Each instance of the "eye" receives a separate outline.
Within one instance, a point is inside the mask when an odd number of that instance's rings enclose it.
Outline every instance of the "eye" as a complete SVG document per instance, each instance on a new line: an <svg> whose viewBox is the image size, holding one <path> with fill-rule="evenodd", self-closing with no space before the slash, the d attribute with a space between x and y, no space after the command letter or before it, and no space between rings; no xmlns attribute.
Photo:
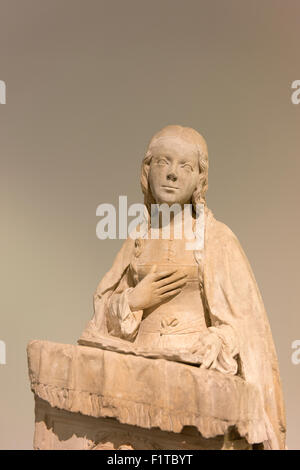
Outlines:
<svg viewBox="0 0 300 470"><path fill-rule="evenodd" d="M193 171L193 168L190 164L186 163L182 165L182 168L186 169L188 171Z"/></svg>
<svg viewBox="0 0 300 470"><path fill-rule="evenodd" d="M164 158L159 158L157 161L158 164L160 165L164 165L168 164L168 161Z"/></svg>

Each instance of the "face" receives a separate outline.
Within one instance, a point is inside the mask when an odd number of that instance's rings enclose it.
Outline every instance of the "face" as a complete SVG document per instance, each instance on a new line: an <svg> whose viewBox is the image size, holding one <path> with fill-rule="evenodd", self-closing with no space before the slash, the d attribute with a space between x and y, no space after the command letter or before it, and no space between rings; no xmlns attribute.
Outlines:
<svg viewBox="0 0 300 470"><path fill-rule="evenodd" d="M161 140L160 143L151 148L152 156L148 178L152 194L157 204L166 203L171 206L173 203L186 204L191 202L191 198L197 186L199 179L199 166L198 157L195 152L195 147L179 139L171 138Z"/></svg>

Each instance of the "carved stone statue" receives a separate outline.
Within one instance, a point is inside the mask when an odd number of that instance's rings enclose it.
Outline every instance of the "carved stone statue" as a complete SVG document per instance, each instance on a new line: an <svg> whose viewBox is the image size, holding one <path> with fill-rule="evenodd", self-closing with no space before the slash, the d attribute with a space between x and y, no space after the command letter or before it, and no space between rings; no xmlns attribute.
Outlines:
<svg viewBox="0 0 300 470"><path fill-rule="evenodd" d="M145 221L138 226L136 234L125 241L110 270L99 283L94 298L94 314L76 346L34 341L29 344L28 350L31 385L36 397L35 448L66 448L66 444L71 448L118 449L249 449L254 448L285 449L285 415L277 359L267 315L250 265L236 237L228 227L214 218L205 201L208 184L208 154L205 139L193 129L180 126L167 126L153 136L142 164L141 179L145 208ZM193 234L192 238L183 231L179 237L177 228L187 223L187 217ZM164 219L159 207L176 208L169 219Z"/></svg>

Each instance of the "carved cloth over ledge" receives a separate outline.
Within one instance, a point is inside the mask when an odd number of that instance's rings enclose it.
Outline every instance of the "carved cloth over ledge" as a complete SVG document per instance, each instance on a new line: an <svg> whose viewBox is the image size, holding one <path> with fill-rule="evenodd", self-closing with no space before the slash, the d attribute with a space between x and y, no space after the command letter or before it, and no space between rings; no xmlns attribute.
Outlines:
<svg viewBox="0 0 300 470"><path fill-rule="evenodd" d="M208 439L226 435L231 429L235 429L238 436L250 444L263 442L266 438L262 404L256 387L237 376L227 376L222 373L164 359L153 359L83 346L59 344L45 341L32 341L28 346L28 357L31 388L35 395L38 406L48 406L53 412L64 409L65 416L68 411L75 421L83 415L98 419L99 424L110 420L102 418L111 418L112 428L120 423L126 427L127 433L151 430L155 428L157 433L180 436L185 427L192 427L197 430L198 440ZM36 408L36 427L44 418L40 417ZM97 446L95 438L87 447ZM42 448L35 438L35 448ZM44 424L51 427L51 423Z"/></svg>

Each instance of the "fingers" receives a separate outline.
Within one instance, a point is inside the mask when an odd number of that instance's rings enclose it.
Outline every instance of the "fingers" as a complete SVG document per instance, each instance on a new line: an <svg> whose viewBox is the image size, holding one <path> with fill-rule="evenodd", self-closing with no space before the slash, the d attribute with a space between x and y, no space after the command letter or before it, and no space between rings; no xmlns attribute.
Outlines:
<svg viewBox="0 0 300 470"><path fill-rule="evenodd" d="M159 288L163 287L174 282L176 282L182 279L186 279L187 277L187 276L184 272L180 271L175 271L170 275L161 279L156 281L156 286Z"/></svg>
<svg viewBox="0 0 300 470"><path fill-rule="evenodd" d="M156 272L157 266L155 263L151 268L149 274L154 274Z"/></svg>
<svg viewBox="0 0 300 470"><path fill-rule="evenodd" d="M187 279L183 278L171 283L170 283L158 289L158 293L161 294L180 288L182 289L186 284L186 280Z"/></svg>
<svg viewBox="0 0 300 470"><path fill-rule="evenodd" d="M163 300L179 294L181 292L182 288L177 288L177 289L164 293L159 296L160 300Z"/></svg>
<svg viewBox="0 0 300 470"><path fill-rule="evenodd" d="M211 349L208 350L203 359L203 361L201 367L202 368L209 368L212 364L216 358L218 354L218 349L216 346L212 346Z"/></svg>
<svg viewBox="0 0 300 470"><path fill-rule="evenodd" d="M204 368L208 369L212 364L214 360L214 356L210 351L210 353L205 355L205 357L204 357L201 365L200 368Z"/></svg>
<svg viewBox="0 0 300 470"><path fill-rule="evenodd" d="M212 364L214 360L214 356L210 353L210 354L205 356L201 365L200 368L209 368Z"/></svg>
<svg viewBox="0 0 300 470"><path fill-rule="evenodd" d="M154 281L159 281L161 279L166 278L177 272L179 270L176 268L169 268L171 269L158 273L153 273L152 272Z"/></svg>

